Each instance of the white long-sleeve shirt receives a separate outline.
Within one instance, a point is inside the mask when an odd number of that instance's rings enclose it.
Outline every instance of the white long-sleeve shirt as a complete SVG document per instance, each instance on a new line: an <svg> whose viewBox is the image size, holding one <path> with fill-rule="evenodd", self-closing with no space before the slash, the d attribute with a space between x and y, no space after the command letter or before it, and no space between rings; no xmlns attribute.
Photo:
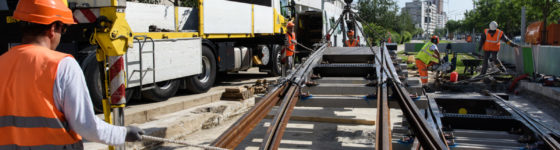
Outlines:
<svg viewBox="0 0 560 150"><path fill-rule="evenodd" d="M61 60L58 66L56 77L53 90L54 101L56 106L64 115L71 129L76 132L86 140L96 142L112 145L121 145L125 143L126 127L110 125L99 118L94 114L92 103L82 70L74 58L70 57L66 57Z"/></svg>

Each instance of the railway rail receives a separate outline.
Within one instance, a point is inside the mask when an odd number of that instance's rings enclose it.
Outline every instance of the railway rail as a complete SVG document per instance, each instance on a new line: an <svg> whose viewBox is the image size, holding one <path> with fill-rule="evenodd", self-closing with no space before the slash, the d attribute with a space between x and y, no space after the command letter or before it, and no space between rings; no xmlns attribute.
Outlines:
<svg viewBox="0 0 560 150"><path fill-rule="evenodd" d="M516 144L523 143L527 149L560 149L558 142L554 137L556 132L547 129L505 102L501 98L491 94L483 99L489 99L494 103L481 105L481 107L495 108L501 110L507 110L508 116L497 116L489 111L476 114L441 113L442 110L459 111L453 109L461 106L461 102L434 100L433 96L424 96L428 101L428 107L420 109L412 99L405 85L401 80L397 69L385 42L378 47L374 47L368 42L368 47L350 48L341 48L329 47L324 43L314 49L307 59L300 64L288 75L279 80L279 84L274 87L250 110L210 145L230 149L235 149L265 117L275 105L279 104L277 114L275 114L261 144L260 149L278 149L291 115L299 100L308 94L311 88L305 83L312 83L312 76L329 77L361 77L373 83L375 90L358 93L370 97L376 97L377 104L376 132L374 141L375 149L384 150L389 150L393 148L394 142L392 138L392 132L389 111L391 101L397 102L408 125L408 130L412 133L411 137L415 144L410 147L416 149L445 150L456 144L453 135L454 131L458 133L467 132L476 133L477 128L465 129L460 125L450 123L448 119L466 119L473 118L477 121L498 121L498 125L492 126L499 126L500 120L505 118L518 123L513 129L520 130L522 137L528 137L528 140L517 140ZM357 24L357 20L362 20L357 14L347 8L336 22L335 27L342 23L344 18L348 18L351 23ZM480 99L473 99L466 103L477 103ZM362 26L357 26L358 31L363 32ZM332 27L328 32L329 36L334 31ZM452 108L447 102L455 103ZM497 130L492 127L486 130ZM485 122L481 122L483 127ZM491 144L486 146L496 146Z"/></svg>

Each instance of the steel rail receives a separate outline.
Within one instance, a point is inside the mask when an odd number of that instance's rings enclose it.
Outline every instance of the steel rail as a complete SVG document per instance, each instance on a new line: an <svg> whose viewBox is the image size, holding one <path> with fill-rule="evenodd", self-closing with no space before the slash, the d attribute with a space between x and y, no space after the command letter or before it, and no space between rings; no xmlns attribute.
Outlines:
<svg viewBox="0 0 560 150"><path fill-rule="evenodd" d="M378 150L388 150L392 149L392 141L390 123L390 113L388 103L387 89L387 85L388 84L384 83L382 84L377 86L377 117L376 122L378 122L376 125L376 131L375 148Z"/></svg>
<svg viewBox="0 0 560 150"><path fill-rule="evenodd" d="M248 113L243 116L234 124L214 141L211 145L218 147L233 149L237 147L254 128L270 111L274 105L278 103L282 97L286 95L286 94L290 88L295 86L297 87L301 85L306 78L305 75L309 74L309 72L314 65L319 61L325 48L326 48L326 44L324 44L314 51L307 61L303 64L297 67L294 72L290 73L287 77L281 80L278 85L265 95L263 99L254 106ZM289 119L289 114L286 118Z"/></svg>
<svg viewBox="0 0 560 150"><path fill-rule="evenodd" d="M552 149L559 150L560 150L560 143L557 141L550 135L546 133L536 124L538 124L543 125L537 122L536 122L529 116L525 113L520 110L516 107L512 105L505 100L499 96L495 94L488 91L483 91L482 93L490 96L495 98L495 100L500 102L511 109L512 110L530 126L533 130L537 132L537 134L543 141L548 146Z"/></svg>
<svg viewBox="0 0 560 150"><path fill-rule="evenodd" d="M267 131L267 133L260 148L261 150L265 150L278 149L281 140L285 129L295 106L298 100L298 96L299 86L291 86L286 94L283 99L278 114L274 118L272 122Z"/></svg>
<svg viewBox="0 0 560 150"><path fill-rule="evenodd" d="M400 85L394 81L392 81L394 89L394 91L398 94L399 98L398 102L402 110L404 115L410 123L413 128L413 131L419 140L421 145L424 149L439 150L449 149L437 135L429 126L427 122L419 112L420 112L416 105L415 106L413 102L405 88Z"/></svg>
<svg viewBox="0 0 560 150"><path fill-rule="evenodd" d="M295 105L299 99L299 94L300 88L309 75L311 70L319 61L322 56L326 46L322 46L321 48L317 50L310 56L308 60L298 67L298 69L290 74L287 79L286 84L289 84L289 89L284 96L280 109L275 116L274 119L269 127L265 136L262 144L260 148L264 150L278 149L279 145L288 122L292 112Z"/></svg>
<svg viewBox="0 0 560 150"><path fill-rule="evenodd" d="M388 104L387 78L388 77L386 73L380 70L385 70L385 63L384 59L388 59L385 57L381 57L380 61L375 61L375 63L380 65L380 67L376 67L377 77L378 75L377 81L378 79L377 86L377 114L376 123L377 121L376 127L375 148L378 150L388 150L392 149L391 129L390 116L390 110ZM381 56L385 56L382 53ZM379 54L375 56L380 56ZM380 52L383 53L383 51Z"/></svg>
<svg viewBox="0 0 560 150"><path fill-rule="evenodd" d="M410 97L408 92L403 86L399 79L395 69L393 65L385 45L381 50L384 52L382 54L385 59L382 59L387 67L383 69L388 70L393 87L393 92L397 93L399 98L398 102L404 115L411 124L413 129L413 131L418 138L422 147L425 149L438 150L442 150L449 149L445 143L441 139L436 132L432 129L417 107Z"/></svg>
<svg viewBox="0 0 560 150"><path fill-rule="evenodd" d="M379 51L376 52L372 47L370 42L366 40L367 43L371 50L376 56L377 62L384 62L380 65L382 66L382 71L384 74L388 74L393 86L394 91L399 95L399 104L406 118L408 118L411 123L413 130L418 137L420 143L424 149L440 150L449 149L443 142L437 138L437 134L430 128L425 118L422 117L418 108L413 102L409 96L410 95L403 86L401 81L399 79L395 69L388 53L386 46L382 46ZM356 18L352 21L356 24L356 19L361 19L359 20L363 22L362 18L354 12L351 12L352 18ZM365 34L362 27L358 26L359 31ZM367 35L364 34L365 39L368 39Z"/></svg>
<svg viewBox="0 0 560 150"><path fill-rule="evenodd" d="M286 89L287 85L283 84L276 87L270 92L260 101L234 124L220 136L218 138L212 145L218 147L233 149L239 145L243 140L252 130L268 113L271 109L280 99L280 94Z"/></svg>

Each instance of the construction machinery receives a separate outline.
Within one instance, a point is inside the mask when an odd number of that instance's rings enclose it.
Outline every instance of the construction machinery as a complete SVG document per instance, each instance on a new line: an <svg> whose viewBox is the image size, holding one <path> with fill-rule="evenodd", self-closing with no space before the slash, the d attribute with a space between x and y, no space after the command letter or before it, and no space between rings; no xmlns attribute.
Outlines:
<svg viewBox="0 0 560 150"><path fill-rule="evenodd" d="M183 8L178 0L168 3L167 1L156 4L139 3L120 0L68 0L68 5L73 12L75 20L78 24L69 27L67 32L62 36L61 43L57 50L73 55L82 66L95 109L98 112L102 110L103 91L110 86L104 87L104 72L110 69L109 65L99 66L98 61L104 62L105 56L122 56L123 70L124 75L122 79L126 86L126 97L123 104L130 99L135 97L150 101L163 101L174 95L178 89L185 89L193 93L202 93L207 91L214 83L218 74L241 71L254 67L273 75L278 75L280 71L279 53L284 41L285 26L291 11L287 0L272 0L260 1L238 0L197 0L195 5ZM2 0L0 14L3 18L0 25L6 36L0 42L0 54L18 44L21 38L16 21L11 16L19 0Z"/></svg>
<svg viewBox="0 0 560 150"><path fill-rule="evenodd" d="M547 31L545 35L544 32L543 34L545 26L543 21L538 21L533 23L532 23L527 27L525 40L524 42L536 45L538 45L542 43L542 40L545 40L545 36L547 41L543 42L547 44L545 45L560 45L560 24L551 24L546 26Z"/></svg>

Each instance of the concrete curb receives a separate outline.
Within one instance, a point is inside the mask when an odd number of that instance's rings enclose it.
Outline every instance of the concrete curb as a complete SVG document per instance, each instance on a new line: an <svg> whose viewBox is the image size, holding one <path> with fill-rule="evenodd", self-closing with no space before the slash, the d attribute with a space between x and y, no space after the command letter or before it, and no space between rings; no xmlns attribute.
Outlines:
<svg viewBox="0 0 560 150"><path fill-rule="evenodd" d="M224 90L217 90L215 91L211 91L206 93L189 95L173 97L168 100L163 102L142 104L143 105L136 105L128 106L125 110L125 125L135 124L139 124L147 122L152 121L154 117L171 113L210 103L220 101L221 96ZM103 114L98 114L97 116L103 119Z"/></svg>
<svg viewBox="0 0 560 150"><path fill-rule="evenodd" d="M147 135L170 139L180 139L185 136L204 129L213 128L236 116L241 115L254 105L255 99L253 98L241 101L220 101L198 106L167 114L151 118L151 121L136 125L137 126L145 130L145 134ZM150 149L157 148L162 142L146 141L140 142L126 142L126 149ZM106 145L102 144L89 142L83 146L87 149L108 149Z"/></svg>
<svg viewBox="0 0 560 150"><path fill-rule="evenodd" d="M542 96L552 100L551 103L558 105L560 105L560 88L558 87L551 87L543 86L542 84L531 82L525 81L521 81L519 84L519 89L521 89L521 91L526 91L529 93L533 94L537 94L538 96Z"/></svg>

